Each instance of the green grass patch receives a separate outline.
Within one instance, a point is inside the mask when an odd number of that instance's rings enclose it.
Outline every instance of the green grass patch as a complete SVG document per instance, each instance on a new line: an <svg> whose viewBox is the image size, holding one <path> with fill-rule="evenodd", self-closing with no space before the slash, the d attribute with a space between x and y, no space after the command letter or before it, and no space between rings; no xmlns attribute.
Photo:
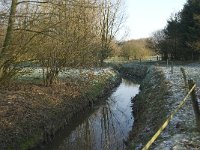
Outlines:
<svg viewBox="0 0 200 150"><path fill-rule="evenodd" d="M34 147L39 141L41 137L41 135L39 131L37 132L30 137L24 140L24 141L20 146L20 150L26 150Z"/></svg>

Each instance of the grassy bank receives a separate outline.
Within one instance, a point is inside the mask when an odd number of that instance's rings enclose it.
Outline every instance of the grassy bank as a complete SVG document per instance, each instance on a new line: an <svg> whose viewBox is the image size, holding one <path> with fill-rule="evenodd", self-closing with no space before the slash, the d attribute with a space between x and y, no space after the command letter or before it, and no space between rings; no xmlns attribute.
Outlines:
<svg viewBox="0 0 200 150"><path fill-rule="evenodd" d="M167 114L165 97L169 94L168 91L168 82L165 80L164 75L162 71L155 67L149 67L148 71L146 76L142 82L141 87L140 86L141 91L133 100L134 105L133 106L133 110L135 119L134 124L133 131L130 135L130 141L132 141L130 144L130 149L141 148L143 147L159 128L163 122L166 118Z"/></svg>
<svg viewBox="0 0 200 150"><path fill-rule="evenodd" d="M1 85L0 96L0 132L0 147L2 150L7 149L16 149L25 150L33 147L42 142L47 142L51 140L56 132L66 124L69 123L73 116L87 108L96 101L97 101L99 97L107 95L120 81L119 75L111 69L105 69L97 71L86 71L79 74L76 73L76 78L69 77L69 73L63 73L62 78L60 77L59 83L48 87L43 86L40 82L40 78L34 77L29 81L27 76L19 76L17 80L7 87ZM29 78L33 76L31 73ZM34 82L36 78L37 82Z"/></svg>
<svg viewBox="0 0 200 150"><path fill-rule="evenodd" d="M134 105L133 106L134 115L135 119L133 127L133 130L130 135L129 141L129 149L142 149L145 145L152 137L157 131L167 118L177 107L185 96L188 90L186 89L183 78L180 68L184 68L186 72L187 79L192 78L196 82L197 86L197 97L199 98L199 71L199 62L173 62L173 73L171 65L167 66L166 62L156 62L154 63L141 63L141 66L147 66L148 70L144 79L142 80L140 90L141 88L141 92L133 100ZM196 128L194 112L193 111L192 104L190 99L188 99L185 105L176 113L174 117L170 122L167 127L161 134L156 141L152 144L151 149L159 150L162 149L199 149L200 140L199 139L199 133ZM129 71L129 77L135 77L134 73L138 71ZM128 65L132 67L136 65L131 63Z"/></svg>
<svg viewBox="0 0 200 150"><path fill-rule="evenodd" d="M157 67L154 67L149 64L137 64L129 63L131 64L121 65L120 70L121 73L125 76L135 80L140 81L140 92L132 101L133 103L134 123L132 132L130 132L128 148L131 149L137 149L135 148L141 149L146 142L150 139L157 129L158 129L165 119L167 115L167 111L165 105L166 104L165 97L169 95L168 91L169 87L168 85L168 81L165 80L165 76L162 70Z"/></svg>

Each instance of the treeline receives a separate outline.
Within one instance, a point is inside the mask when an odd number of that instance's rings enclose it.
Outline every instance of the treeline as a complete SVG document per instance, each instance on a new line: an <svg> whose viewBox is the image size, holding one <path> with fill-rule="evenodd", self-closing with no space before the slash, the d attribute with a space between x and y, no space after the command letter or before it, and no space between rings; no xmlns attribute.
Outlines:
<svg viewBox="0 0 200 150"><path fill-rule="evenodd" d="M119 29L123 20L124 15L121 8L122 4L122 0L75 0L9 0L0 2L0 43L2 46L0 49L0 82L8 81L21 69L16 65L23 61L35 60L43 67L46 79L46 85L52 84L53 81L61 70L66 67L82 67L95 66L97 65L102 66L103 62L111 53L115 35Z"/></svg>
<svg viewBox="0 0 200 150"><path fill-rule="evenodd" d="M113 47L112 56L112 57L117 59L119 60L120 58L124 60L136 60L145 59L154 54L153 50L148 46L148 40L147 38L143 38L143 39L130 40L121 42L119 42L117 46L116 44L114 49Z"/></svg>
<svg viewBox="0 0 200 150"><path fill-rule="evenodd" d="M144 39L131 40L121 43L121 48L122 48L121 52L121 56L128 59L128 60L130 59L135 60L144 59L148 57L153 55L153 53L152 49L150 49L147 45L147 43L148 39L146 38L142 38Z"/></svg>
<svg viewBox="0 0 200 150"><path fill-rule="evenodd" d="M185 4L183 9L179 12L170 17L165 28L154 33L152 37L149 39L148 43L149 47L150 47L156 50L156 52L162 55L163 60L171 59L174 60L198 60L200 57L200 1L198 0L187 0L187 3Z"/></svg>

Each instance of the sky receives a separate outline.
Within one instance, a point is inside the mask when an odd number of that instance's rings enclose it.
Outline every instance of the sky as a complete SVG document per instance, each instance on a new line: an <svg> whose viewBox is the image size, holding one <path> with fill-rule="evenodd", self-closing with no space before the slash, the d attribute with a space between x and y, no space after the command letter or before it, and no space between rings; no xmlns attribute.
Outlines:
<svg viewBox="0 0 200 150"><path fill-rule="evenodd" d="M127 18L124 25L128 34L125 37L126 40L131 39L136 39L143 38L151 36L152 33L157 30L162 29L166 26L167 22L167 21L171 15L172 14L177 12L181 10L186 2L186 0L125 0L126 2L126 8ZM120 32L120 36L123 37L122 34L125 34Z"/></svg>

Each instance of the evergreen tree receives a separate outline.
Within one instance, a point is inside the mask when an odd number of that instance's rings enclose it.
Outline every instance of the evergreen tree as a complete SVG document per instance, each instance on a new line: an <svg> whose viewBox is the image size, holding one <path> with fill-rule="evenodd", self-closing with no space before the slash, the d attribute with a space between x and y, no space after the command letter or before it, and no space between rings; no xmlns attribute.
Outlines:
<svg viewBox="0 0 200 150"><path fill-rule="evenodd" d="M188 0L181 12L178 13L173 16L169 19L165 28L164 30L163 28L162 38L159 36L155 34L153 35L152 39L159 39L157 40L152 40L156 48L163 57L165 60L169 57L174 60L198 60L200 56L200 1L198 0Z"/></svg>
<svg viewBox="0 0 200 150"><path fill-rule="evenodd" d="M165 29L164 29L166 44L167 47L164 49L168 49L167 50L170 55L170 58L174 60L174 59L176 60L180 60L181 58L181 52L179 46L180 48L180 32L181 34L180 29L180 13L178 13L173 16L171 16L167 23L168 23Z"/></svg>
<svg viewBox="0 0 200 150"><path fill-rule="evenodd" d="M180 24L181 24L180 28L182 35L179 37L181 37L180 41L185 61L186 60L194 60L198 59L200 53L199 52L195 46L194 46L197 41L199 40L200 34L198 23L195 21L195 17L196 15L200 15L200 1L198 0L188 0L183 9L181 12L181 19Z"/></svg>

